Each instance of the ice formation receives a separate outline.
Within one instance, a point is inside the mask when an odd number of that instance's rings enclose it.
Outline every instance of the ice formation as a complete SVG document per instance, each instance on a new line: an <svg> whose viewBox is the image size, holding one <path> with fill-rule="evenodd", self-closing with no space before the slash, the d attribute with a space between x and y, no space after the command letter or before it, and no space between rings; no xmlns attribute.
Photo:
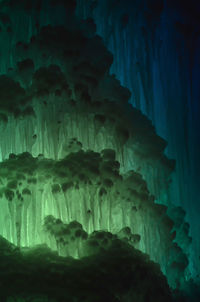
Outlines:
<svg viewBox="0 0 200 302"><path fill-rule="evenodd" d="M132 246L149 255L151 259L159 264L171 287L178 288L187 280L189 274L187 257L191 240L189 236L189 226L184 220L185 212L179 207L173 206L173 199L169 205L168 191L175 162L165 156L166 141L157 135L151 122L140 111L129 104L130 94L110 72L113 56L106 48L101 38L96 35L96 27L91 19L81 20L75 16L75 1L16 1L8 0L0 3L0 13L1 27L0 40L3 44L0 59L0 133L1 137L0 150L0 198L1 202L0 221L0 235L19 247L32 247L38 244L46 244L61 256L71 256L79 259L84 256L91 256L94 250L99 253L112 247L112 240L119 240ZM123 25L128 21L125 15Z"/></svg>
<svg viewBox="0 0 200 302"><path fill-rule="evenodd" d="M199 33L200 29L199 18L199 2L195 0L188 1L144 0L124 0L114 1L110 0L94 1L77 0L77 14L85 19L94 18L98 34L102 36L107 47L113 54L115 59L112 65L111 70L124 85L129 88L132 93L130 101L135 107L139 109L151 119L157 133L169 142L164 154L176 160L176 167L172 177L173 180L165 197L168 204L172 202L177 206L183 207L186 211L191 228L191 234L194 239L190 255L190 269L194 278L199 276L199 258L200 250L199 231L200 226L199 222L200 200L199 190L200 146L200 128L199 117L200 113L199 100L200 90L199 75L200 63L199 59L200 45ZM156 194L157 202L165 200Z"/></svg>
<svg viewBox="0 0 200 302"><path fill-rule="evenodd" d="M148 301L171 302L172 298L168 285L164 276L160 271L159 266L149 260L147 256L115 238L109 233L96 233L96 241L100 241L100 237L109 238L110 246L102 252L77 260L70 258L62 258L45 246L38 246L34 248L19 250L4 239L0 237L1 255L1 260L3 257L4 263L0 262L0 277L2 281L0 285L0 295L1 301L16 302L60 302L68 300L71 301L94 301L99 302L103 301L110 302L137 300L144 302ZM88 238L88 251L94 251L94 245L90 242L95 238Z"/></svg>

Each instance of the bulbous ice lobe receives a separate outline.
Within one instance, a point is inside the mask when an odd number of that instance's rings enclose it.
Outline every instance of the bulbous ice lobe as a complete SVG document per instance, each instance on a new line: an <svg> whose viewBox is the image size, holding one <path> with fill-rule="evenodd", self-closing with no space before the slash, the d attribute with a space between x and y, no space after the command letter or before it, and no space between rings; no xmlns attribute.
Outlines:
<svg viewBox="0 0 200 302"><path fill-rule="evenodd" d="M44 245L22 250L21 251L0 236L0 247L1 251L0 266L0 277L1 281L0 288L0 296L2 301L13 301L13 299L19 299L24 302L28 300L35 301L61 302L61 301L74 298L78 301L105 301L114 302L119 301L126 302L127 299L144 301L161 301L168 302L172 301L170 290L165 278L157 265L149 260L148 256L143 254L119 240L113 239L108 249L91 255L80 260L76 260L69 258L60 257ZM101 233L97 233L96 237L102 237ZM12 281L15 277L15 282Z"/></svg>
<svg viewBox="0 0 200 302"><path fill-rule="evenodd" d="M120 164L116 160L114 150L105 149L100 153L92 151L83 151L79 142L74 139L68 145L75 144L81 149L72 150L67 156L60 160L46 159L41 155L36 158L29 153L23 153L18 155L10 154L10 158L0 164L1 183L0 188L2 207L0 221L6 221L2 226L2 235L19 246L31 246L45 243L52 249L58 251L60 255L79 258L87 255L85 241L89 237L89 245L94 244L98 250L108 246L109 240L113 236L122 240L150 255L151 259L159 263L163 271L171 276L176 270L176 279L181 277L188 263L187 259L181 248L173 242L175 235L173 228L174 222L167 216L167 207L155 203L148 190L145 182L140 174L132 170L125 173L120 173ZM103 233L96 237L96 231L110 232L111 237L104 237ZM99 238L101 243L95 240Z"/></svg>

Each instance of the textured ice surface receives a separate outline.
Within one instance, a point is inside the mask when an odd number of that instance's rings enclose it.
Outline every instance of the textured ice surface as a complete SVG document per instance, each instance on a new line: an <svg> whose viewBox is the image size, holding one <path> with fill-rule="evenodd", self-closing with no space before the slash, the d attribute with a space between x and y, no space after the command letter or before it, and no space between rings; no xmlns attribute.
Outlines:
<svg viewBox="0 0 200 302"><path fill-rule="evenodd" d="M170 212L173 200L169 200L168 190L174 165L174 161L168 159L164 154L167 142L157 135L152 124L140 111L129 104L130 93L109 71L114 58L104 45L102 40L95 32L95 26L91 20L81 21L73 16L74 5L73 1L65 3L61 1L49 8L47 1L38 2L30 1L27 6L26 1L6 1L1 6L1 31L0 84L1 91L0 98L1 171L1 210L0 214L1 234L6 238L19 246L29 246L46 242L53 250L58 249L60 253L79 257L79 245L73 236L66 238L61 236L63 229L68 232L76 220L79 234L92 233L100 230L112 233L120 238L124 239L150 255L151 259L157 261L167 275L172 286L178 286L186 276L187 259L186 254L190 242L188 225L184 223L184 214L176 207L176 218L180 216L180 222L174 225L170 218L174 212ZM52 225L45 231L42 226L48 222L48 216ZM144 69L140 80L148 81ZM65 244L70 239L69 248L62 247L63 239ZM155 205L155 199L164 205ZM169 215L166 212L170 202Z"/></svg>
<svg viewBox="0 0 200 302"><path fill-rule="evenodd" d="M192 237L199 238L199 206L200 202L199 188L200 148L199 97L200 93L199 86L199 69L200 63L199 58L200 42L198 34L200 28L198 15L199 11L199 1L162 1L130 0L113 2L112 0L93 1L77 0L77 14L83 18L94 18L97 27L97 31L103 38L108 49L113 53L114 59L111 70L123 84L132 91L131 103L151 119L156 129L157 133L167 140L168 144L165 154L176 160L176 168L166 200L184 208L187 214L187 219L190 223ZM200 247L200 240L193 240L192 247L191 269L194 275L198 274Z"/></svg>

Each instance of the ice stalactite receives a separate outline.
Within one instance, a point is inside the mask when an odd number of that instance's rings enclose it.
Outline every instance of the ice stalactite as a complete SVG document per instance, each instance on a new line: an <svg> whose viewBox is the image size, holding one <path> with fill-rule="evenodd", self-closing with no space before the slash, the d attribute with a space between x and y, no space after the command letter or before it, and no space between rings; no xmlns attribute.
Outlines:
<svg viewBox="0 0 200 302"><path fill-rule="evenodd" d="M189 243L188 226L184 221L184 215L180 209L176 209L176 214L181 217L180 223L174 224L168 214L168 190L175 162L165 156L166 141L156 134L154 126L140 111L129 104L130 94L110 72L113 58L100 37L96 35L94 23L90 20L80 21L74 14L74 1L65 2L41 1L39 7L34 0L27 5L26 1L13 2L12 0L1 3L2 43L5 35L7 37L0 60L1 69L0 84L0 113L1 123L0 130L1 140L0 149L2 161L0 165L2 210L0 214L1 234L10 241L20 246L31 246L36 244L47 243L53 250L57 249L63 255L81 256L82 242L89 236L90 242L100 248L108 239L104 233L98 238L96 231L106 231L116 238L125 240L142 251L149 254L151 259L159 263L171 286L176 288L186 277L188 245L182 245L182 238ZM137 87L149 81L142 66L140 84L136 82ZM155 204L155 200L159 201L162 205Z"/></svg>
<svg viewBox="0 0 200 302"><path fill-rule="evenodd" d="M106 74L112 62L112 56L104 47L100 38L94 36L92 44L87 37L83 36L73 28L73 38L69 33L69 29L48 26L43 28L38 36L33 39L28 43L16 43L16 52L20 58L10 73L13 80L2 78L12 85L13 89L17 86L15 93L21 98L21 93L27 106L32 101L33 110L29 107L18 112L20 108L12 108L14 116L22 114L28 117L14 126L16 118L9 123L14 125L10 128L3 126L6 142L2 144L2 159L8 157L9 153L17 153L28 151L36 155L41 153L48 157L59 158L62 152L64 139L75 137L83 143L84 148L90 148L96 151L102 148L113 148L118 150L117 154L125 171L132 167L140 170L148 183L152 194L161 195L164 200L168 183L169 175L173 168L173 162L168 160L162 153L166 145L165 141L157 136L151 123L138 111L127 104L130 94L128 90L122 87L114 77ZM13 98L15 94L11 95L10 87L2 82L3 88L2 103L4 98ZM93 62L89 61L89 55L98 50L99 63L93 57ZM124 126L120 120L121 112L124 112ZM157 186L155 181L151 181L156 177L161 182ZM18 87L14 80L18 80L22 87ZM153 165L143 158L150 157L149 162L154 161ZM27 78L31 79L30 84L27 88ZM19 136L22 143L16 144ZM58 65L51 65L55 60ZM30 115L35 115L37 122ZM89 124L89 131L84 130ZM10 134L11 129L15 129L14 133ZM80 46L84 50L80 54ZM54 44L60 46L55 49ZM11 108L4 108L9 112ZM44 68L39 68L41 63ZM64 53L60 52L64 47ZM80 101L84 100L84 106ZM115 109L112 107L116 102ZM56 114L57 120L53 118ZM66 43L71 45L66 47ZM76 41L73 40L76 35ZM87 122L89 117L91 121Z"/></svg>
<svg viewBox="0 0 200 302"><path fill-rule="evenodd" d="M178 206L182 206L186 211L186 216L191 225L191 233L194 238L199 238L199 220L198 216L199 210L199 177L197 173L200 167L199 156L200 147L199 142L199 108L198 104L199 92L199 34L200 26L197 16L199 9L198 1L192 1L188 4L177 1L115 1L87 1L77 0L77 14L84 19L93 18L96 24L98 34L103 37L105 43L114 56L114 60L111 70L132 93L131 103L149 117L155 126L157 133L166 139L168 143L166 154L176 160L176 169L173 175L173 181L166 197L167 205L172 201ZM194 276L198 273L199 262L198 257L200 249L199 240L194 240L193 245L191 268ZM163 197L156 194L157 200L163 202Z"/></svg>
<svg viewBox="0 0 200 302"><path fill-rule="evenodd" d="M173 241L175 234L172 230L174 222L166 215L167 207L156 204L147 189L146 184L141 175L133 171L121 175L119 169L120 165L115 158L114 150L105 149L100 153L82 150L71 153L61 160L56 161L39 157L35 158L28 153L24 153L17 155L11 154L9 159L0 164L2 209L1 214L1 235L15 244L23 247L46 243L54 250L58 250L62 256L80 257L86 255L82 246L88 235L94 234L95 231L107 231L128 242L142 251L150 255L151 259L160 264L162 269L166 273L170 270L175 270L179 279L184 277L184 270L187 266L187 259L182 250ZM174 266L173 261L177 261L177 270ZM179 271L178 266L183 266L183 270ZM174 281L170 275L172 286Z"/></svg>

